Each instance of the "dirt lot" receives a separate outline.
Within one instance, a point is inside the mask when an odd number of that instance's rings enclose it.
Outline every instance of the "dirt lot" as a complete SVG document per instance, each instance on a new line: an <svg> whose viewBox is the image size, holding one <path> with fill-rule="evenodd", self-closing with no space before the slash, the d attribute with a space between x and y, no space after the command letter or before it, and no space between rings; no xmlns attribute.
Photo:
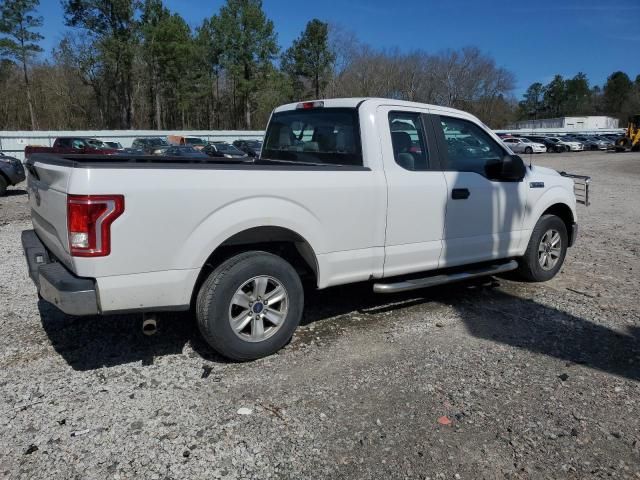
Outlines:
<svg viewBox="0 0 640 480"><path fill-rule="evenodd" d="M205 347L188 315L162 317L157 336L143 337L138 317L69 318L39 300L26 272L18 237L29 225L25 190L15 189L0 204L0 477L33 479L108 478L192 479L197 478L345 478L469 479L492 478L640 478L640 239L640 154L590 153L534 156L534 163L593 176L593 206L579 209L581 234L560 276L546 285L525 285L501 278L392 296L374 296L368 284L309 293L304 325L281 354L248 364L228 364ZM248 415L237 414L240 408L250 409Z"/></svg>

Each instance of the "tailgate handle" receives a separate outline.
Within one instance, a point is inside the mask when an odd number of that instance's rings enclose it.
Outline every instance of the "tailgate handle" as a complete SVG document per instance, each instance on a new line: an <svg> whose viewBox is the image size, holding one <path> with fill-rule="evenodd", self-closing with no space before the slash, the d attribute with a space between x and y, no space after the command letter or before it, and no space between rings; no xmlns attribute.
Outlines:
<svg viewBox="0 0 640 480"><path fill-rule="evenodd" d="M456 188L452 190L452 199L456 200L461 199L466 199L470 197L470 193L469 189L465 188Z"/></svg>

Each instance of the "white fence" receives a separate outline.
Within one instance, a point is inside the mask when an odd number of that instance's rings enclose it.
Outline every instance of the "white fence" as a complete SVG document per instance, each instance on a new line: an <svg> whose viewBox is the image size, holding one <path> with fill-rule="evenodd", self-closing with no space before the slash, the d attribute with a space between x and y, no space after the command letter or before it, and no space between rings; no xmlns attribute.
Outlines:
<svg viewBox="0 0 640 480"><path fill-rule="evenodd" d="M73 136L95 138L105 141L113 141L121 143L125 148L130 147L135 138L152 137L160 137L165 138L170 135L191 136L198 137L208 141L226 141L231 142L238 139L262 139L265 131L186 130L182 131L164 130L87 130L85 131L0 131L0 151L10 155L24 160L24 148L29 145L52 146L57 137Z"/></svg>

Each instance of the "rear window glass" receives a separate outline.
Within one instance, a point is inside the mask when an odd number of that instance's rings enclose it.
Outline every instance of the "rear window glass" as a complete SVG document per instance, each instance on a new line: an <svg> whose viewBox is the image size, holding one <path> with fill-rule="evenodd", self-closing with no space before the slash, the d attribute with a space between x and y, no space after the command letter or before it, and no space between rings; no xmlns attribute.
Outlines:
<svg viewBox="0 0 640 480"><path fill-rule="evenodd" d="M360 140L357 110L353 109L327 108L327 109L298 110L275 113L272 118L267 131L262 154L262 158L266 159L344 165L354 165L359 166L363 165Z"/></svg>

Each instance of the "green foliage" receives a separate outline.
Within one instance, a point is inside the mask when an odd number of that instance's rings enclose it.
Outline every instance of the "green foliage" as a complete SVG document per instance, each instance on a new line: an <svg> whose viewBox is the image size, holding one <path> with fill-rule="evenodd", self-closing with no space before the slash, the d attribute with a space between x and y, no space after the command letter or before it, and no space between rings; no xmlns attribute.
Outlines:
<svg viewBox="0 0 640 480"><path fill-rule="evenodd" d="M522 117L537 117L540 113L544 111L544 102L545 88L543 84L539 82L531 84L525 93L521 102L519 102L519 107Z"/></svg>
<svg viewBox="0 0 640 480"><path fill-rule="evenodd" d="M42 48L36 43L45 38L40 34L32 30L43 26L42 17L34 16L30 13L36 9L39 4L39 0L4 0L0 5L0 34L4 35L0 40L0 55L6 58L19 62L26 62L34 55L42 51Z"/></svg>
<svg viewBox="0 0 640 480"><path fill-rule="evenodd" d="M332 71L332 67L337 55L329 48L329 33L328 24L314 19L307 23L305 30L298 39L294 40L293 45L283 54L281 63L282 68L291 78L298 90L305 89L303 80L309 81L315 98L320 98L321 93L329 82Z"/></svg>
<svg viewBox="0 0 640 480"><path fill-rule="evenodd" d="M640 74L633 83L626 73L619 71L610 75L603 87L598 86L590 87L587 75L581 72L570 79L564 79L558 74L546 85L536 82L529 87L519 103L518 116L523 119L582 115L607 115L619 118L622 124L626 123L627 116L635 111L640 111Z"/></svg>
<svg viewBox="0 0 640 480"><path fill-rule="evenodd" d="M545 87L544 98L545 110L552 116L557 117L563 115L566 98L566 83L561 75L556 75L552 81Z"/></svg>
<svg viewBox="0 0 640 480"><path fill-rule="evenodd" d="M2 37L0 41L0 56L21 63L26 96L32 129L37 129L37 123L31 93L28 71L28 61L36 54L43 50L37 43L44 38L40 33L32 31L43 25L42 17L33 16L32 12L39 6L39 0L4 0L0 5L0 33Z"/></svg>
<svg viewBox="0 0 640 480"><path fill-rule="evenodd" d="M104 85L107 90L100 93L104 103L104 115L110 127L131 128L133 121L134 97L134 60L139 38L139 26L136 20L141 4L139 0L62 0L67 25L84 30L93 40L93 47L97 53L103 75L105 79Z"/></svg>
<svg viewBox="0 0 640 480"><path fill-rule="evenodd" d="M624 110L624 106L629 100L629 98L633 91L633 84L626 73L618 70L608 77L604 87L604 105L607 110L613 112L620 112Z"/></svg>
<svg viewBox="0 0 640 480"><path fill-rule="evenodd" d="M251 115L253 108L253 97L259 83L272 66L272 62L278 51L277 40L272 21L267 18L262 8L262 2L258 0L227 0L226 4L221 8L219 14L211 19L212 29L216 32L214 36L220 44L220 64L225 68L233 83L233 88L237 91L242 102L238 107L244 114L244 126L248 129L252 128Z"/></svg>

